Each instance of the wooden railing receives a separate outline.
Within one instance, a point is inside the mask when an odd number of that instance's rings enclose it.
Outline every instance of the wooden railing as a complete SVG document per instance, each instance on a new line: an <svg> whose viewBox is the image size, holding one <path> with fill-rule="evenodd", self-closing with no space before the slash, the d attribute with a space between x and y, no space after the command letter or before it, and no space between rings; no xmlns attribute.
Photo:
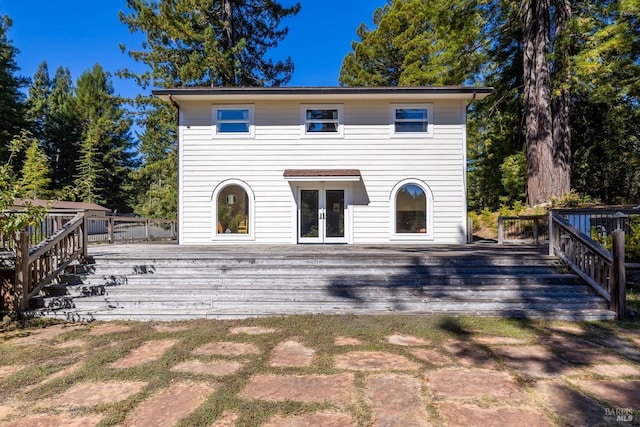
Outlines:
<svg viewBox="0 0 640 427"><path fill-rule="evenodd" d="M39 244L62 228L66 223L76 217L77 213L61 213L48 213L38 222L31 225L27 226L26 230L29 236L29 242L31 248ZM14 235L8 235L6 236L0 236L0 250L9 251L14 251L15 247ZM21 212L8 212L9 216L14 213L18 214Z"/></svg>
<svg viewBox="0 0 640 427"><path fill-rule="evenodd" d="M626 275L624 253L624 230L612 231L613 243L612 251L608 251L562 217L551 211L549 215L549 255L559 257L578 275L591 286L610 303L610 309L616 313L618 320L626 317Z"/></svg>
<svg viewBox="0 0 640 427"><path fill-rule="evenodd" d="M162 240L176 240L176 222L169 220L159 220L135 217L113 216L86 216L82 214L50 213L40 222L30 226L25 230L3 238L2 243L5 249L4 264L11 264L15 272L12 280L2 280L2 295L9 295L10 302L0 301L0 305L20 316L27 307L29 299L38 294L40 290L62 273L69 264L76 260L86 258L88 245L92 243L107 243Z"/></svg>
<svg viewBox="0 0 640 427"><path fill-rule="evenodd" d="M29 299L34 296L45 286L65 270L64 269L74 261L86 257L88 244L86 229L86 217L82 214L78 214L39 244L30 248L30 243L29 231L25 230L14 234L15 248L15 271L13 311L20 317L27 306Z"/></svg>
<svg viewBox="0 0 640 427"><path fill-rule="evenodd" d="M92 216L87 218L87 230L89 243L105 243L126 242L145 241L168 240L175 240L177 236L176 229L176 222L172 220L143 218L139 217L111 216Z"/></svg>
<svg viewBox="0 0 640 427"><path fill-rule="evenodd" d="M528 216L502 216L498 217L498 243L503 244L509 242L532 242L535 244L540 244L548 239L548 215L530 215Z"/></svg>

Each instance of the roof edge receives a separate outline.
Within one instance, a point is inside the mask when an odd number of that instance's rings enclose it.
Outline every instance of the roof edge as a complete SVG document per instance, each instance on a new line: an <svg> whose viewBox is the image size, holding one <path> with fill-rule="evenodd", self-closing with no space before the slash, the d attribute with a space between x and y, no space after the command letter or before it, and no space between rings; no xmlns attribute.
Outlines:
<svg viewBox="0 0 640 427"><path fill-rule="evenodd" d="M386 95L417 96L456 96L466 98L476 97L481 99L494 91L492 87L455 86L388 87L344 87L340 86L326 87L318 87L306 86L304 87L187 87L156 89L152 90L152 94L164 100L176 99L213 98L222 98L235 97L240 98L249 96L256 97L316 97L326 96L363 97L372 97Z"/></svg>

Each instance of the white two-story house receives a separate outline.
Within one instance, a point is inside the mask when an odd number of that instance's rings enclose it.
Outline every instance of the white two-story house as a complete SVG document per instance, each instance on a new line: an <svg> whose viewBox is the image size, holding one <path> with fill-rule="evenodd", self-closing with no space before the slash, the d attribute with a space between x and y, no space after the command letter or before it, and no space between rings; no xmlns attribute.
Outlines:
<svg viewBox="0 0 640 427"><path fill-rule="evenodd" d="M181 88L154 90L153 94L179 108L179 243L186 245L222 244L450 244L466 242L466 114L469 104L491 93L492 88L472 87L281 87L277 88Z"/></svg>

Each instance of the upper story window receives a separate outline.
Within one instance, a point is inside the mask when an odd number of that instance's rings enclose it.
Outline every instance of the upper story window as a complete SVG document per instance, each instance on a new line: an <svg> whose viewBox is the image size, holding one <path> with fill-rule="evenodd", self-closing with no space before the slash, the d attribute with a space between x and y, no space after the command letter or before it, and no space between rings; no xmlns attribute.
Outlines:
<svg viewBox="0 0 640 427"><path fill-rule="evenodd" d="M429 137L433 135L432 111L433 109L432 104L393 104L390 108L390 132L391 136L406 137Z"/></svg>
<svg viewBox="0 0 640 427"><path fill-rule="evenodd" d="M343 134L343 110L342 105L323 105L303 105L301 109L301 120L303 128L302 132L303 136L316 137L341 137Z"/></svg>
<svg viewBox="0 0 640 427"><path fill-rule="evenodd" d="M254 115L254 109L253 105L213 105L214 136L234 137L239 138L253 137L255 124Z"/></svg>

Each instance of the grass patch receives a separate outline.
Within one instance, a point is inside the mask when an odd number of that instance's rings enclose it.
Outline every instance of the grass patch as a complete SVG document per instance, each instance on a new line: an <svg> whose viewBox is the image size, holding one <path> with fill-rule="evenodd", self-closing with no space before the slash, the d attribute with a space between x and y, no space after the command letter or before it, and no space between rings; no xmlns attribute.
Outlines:
<svg viewBox="0 0 640 427"><path fill-rule="evenodd" d="M620 334L623 329L638 329L638 322L568 322L464 316L406 316L389 314L382 316L294 316L225 321L205 320L167 323L147 322L113 322L108 324L126 326L126 330L102 334L94 333L103 323L84 325L36 343L18 344L15 337L33 334L44 327L41 323L13 328L5 326L0 333L0 394L8 401L26 402L43 400L63 393L73 385L84 382L117 381L140 381L147 384L141 391L124 400L100 405L92 409L104 418L100 425L104 427L122 424L146 399L173 384L192 381L205 382L216 385L216 390L192 413L177 425L184 426L209 426L227 410L238 414L237 425L260 425L275 416L302 415L324 410L332 410L350 415L360 427L371 424L372 412L366 396L366 385L369 372L355 372L353 402L341 406L325 403L308 403L287 401L267 402L262 400L241 398L240 394L252 377L262 374L291 375L333 375L344 372L337 369L333 363L335 356L352 351L384 351L402 355L421 364L421 369L413 374L419 376L435 366L411 356L410 349L389 343L387 337L395 334L408 335L427 341L430 347L442 353L443 344L452 339L467 342L481 336L513 337L532 344L570 325L575 331L572 336L594 340L606 334ZM271 367L270 354L277 345L292 339L316 351L311 367ZM173 371L171 367L188 360L214 361L219 360L240 362L242 366L236 373L218 377ZM112 367L111 363L127 356L151 340L175 340L175 344L155 359L140 365L121 369ZM253 344L261 351L257 354L239 354L227 356L212 356L195 354L194 349L213 342L232 342ZM231 329L239 326L270 328L275 332L256 335L230 333ZM334 345L337 337L356 338L362 344L343 346ZM47 381L49 376L77 364L77 369L65 376ZM632 289L629 306L640 309L640 294ZM429 404L428 411L434 424L442 423L437 410ZM10 416L17 418L28 415L31 406L27 404ZM82 347L62 347L67 340L85 343ZM424 389L425 401L432 401L428 389ZM19 370L3 375L12 366L20 366Z"/></svg>

